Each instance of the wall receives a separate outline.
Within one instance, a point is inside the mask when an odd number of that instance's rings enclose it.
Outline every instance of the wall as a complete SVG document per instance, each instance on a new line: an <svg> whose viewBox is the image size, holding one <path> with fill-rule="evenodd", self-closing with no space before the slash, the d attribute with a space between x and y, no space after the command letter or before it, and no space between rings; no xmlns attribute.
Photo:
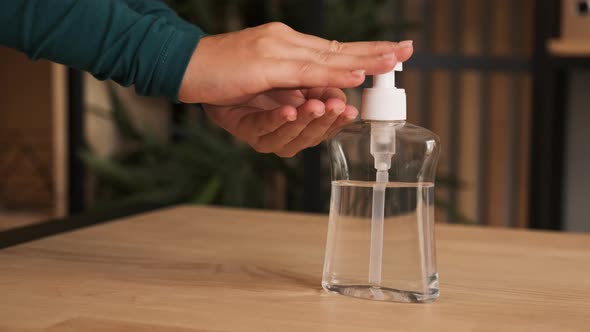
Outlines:
<svg viewBox="0 0 590 332"><path fill-rule="evenodd" d="M36 211L53 216L64 215L67 207L66 196L66 128L65 124L66 108L66 72L64 67L47 61L32 62L24 55L8 48L0 47L0 209Z"/></svg>
<svg viewBox="0 0 590 332"><path fill-rule="evenodd" d="M132 87L122 87L112 82L99 81L89 74L85 74L84 81L85 94L84 98L86 110L85 125L85 133L86 141L93 152L100 157L105 158L115 155L125 148L122 141L112 120L112 109L107 84L112 84L122 103L136 127L143 132L147 132L163 141L167 141L170 137L170 112L171 104L165 99L138 96ZM93 206L95 199L96 179L89 171L86 184L86 200L88 206Z"/></svg>
<svg viewBox="0 0 590 332"><path fill-rule="evenodd" d="M132 120L138 129L148 132L163 140L167 140L170 135L170 123L169 119L170 103L164 99L138 96L132 87L122 87L112 82L99 81L89 74L85 74L85 105L87 110L86 123L86 139L92 149L99 155L104 157L116 154L121 147L121 141L111 119L111 106L106 84L113 84L124 106L129 113Z"/></svg>
<svg viewBox="0 0 590 332"><path fill-rule="evenodd" d="M590 177L588 173L590 169L590 149L588 145L590 138L590 95L587 90L590 85L590 71L572 73L570 84L569 107L568 113L566 141L566 160L564 194L564 212L565 229L571 231L590 231Z"/></svg>
<svg viewBox="0 0 590 332"><path fill-rule="evenodd" d="M441 137L442 149L439 174L455 177L462 183L459 188L436 186L437 198L454 205L460 214L471 222L496 226L526 227L528 222L529 143L531 115L531 76L527 67L518 69L490 67L483 65L462 66L470 60L481 59L487 64L494 60L527 62L531 58L533 37L533 0L466 1L436 0L410 1L405 2L406 20L418 23L419 28L406 32L403 38L414 40L415 58L421 56L430 61L430 68L413 67L411 58L403 73L398 76L407 92L408 120L431 129ZM460 221L445 210L438 208L435 217L436 221ZM451 57L460 62L455 68L444 65L444 59Z"/></svg>

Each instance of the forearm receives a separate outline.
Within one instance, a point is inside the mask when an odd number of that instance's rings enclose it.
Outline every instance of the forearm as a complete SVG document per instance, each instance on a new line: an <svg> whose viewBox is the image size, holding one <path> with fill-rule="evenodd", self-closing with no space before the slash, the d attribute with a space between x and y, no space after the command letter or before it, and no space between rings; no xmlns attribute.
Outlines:
<svg viewBox="0 0 590 332"><path fill-rule="evenodd" d="M165 17L151 14L142 14L134 10L123 1L117 0L60 0L56 1L38 0L19 0L17 1L1 1L0 6L0 43L24 52L33 59L43 58L77 68L88 71L100 79L111 79L125 86L135 84L138 93L146 95L162 95L176 99L181 81L190 58L203 33L198 29L179 28Z"/></svg>

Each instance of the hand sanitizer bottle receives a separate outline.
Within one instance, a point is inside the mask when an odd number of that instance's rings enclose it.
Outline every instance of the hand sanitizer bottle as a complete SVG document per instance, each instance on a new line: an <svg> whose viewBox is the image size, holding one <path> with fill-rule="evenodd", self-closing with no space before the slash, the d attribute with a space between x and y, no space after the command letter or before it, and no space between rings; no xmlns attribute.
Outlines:
<svg viewBox="0 0 590 332"><path fill-rule="evenodd" d="M434 183L439 151L439 138L426 129L406 123L406 102L405 91L395 87L395 71L402 71L400 62L393 71L373 77L373 87L364 90L362 98L361 120L345 128L328 143L331 165L332 184L330 214L322 285L324 289L345 295L367 299L402 302L432 302L439 295L434 236Z"/></svg>

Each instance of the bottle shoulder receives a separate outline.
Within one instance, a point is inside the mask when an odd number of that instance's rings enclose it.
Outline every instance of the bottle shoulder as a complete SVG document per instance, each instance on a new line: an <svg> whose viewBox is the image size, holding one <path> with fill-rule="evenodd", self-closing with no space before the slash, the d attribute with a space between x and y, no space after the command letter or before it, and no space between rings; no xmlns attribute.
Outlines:
<svg viewBox="0 0 590 332"><path fill-rule="evenodd" d="M434 141L437 145L440 140L436 134L427 129L410 123L406 121L393 121L395 122L390 122L391 126L395 128L396 136L400 139L406 139L414 141ZM359 120L352 123L341 130L333 139L341 139L355 137L361 138L364 137L370 137L371 133L371 125L372 121Z"/></svg>

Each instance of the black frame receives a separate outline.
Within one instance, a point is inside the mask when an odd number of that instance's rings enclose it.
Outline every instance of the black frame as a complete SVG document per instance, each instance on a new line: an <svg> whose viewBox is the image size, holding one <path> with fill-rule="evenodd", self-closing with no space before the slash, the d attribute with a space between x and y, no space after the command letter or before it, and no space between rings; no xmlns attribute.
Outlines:
<svg viewBox="0 0 590 332"><path fill-rule="evenodd" d="M81 71L74 69L68 69L68 113L67 117L68 121L67 127L68 131L67 139L68 143L68 150L67 154L68 158L68 192L67 196L68 200L68 212L70 215L80 213L85 210L85 166L79 156L79 152L83 150L85 146L85 122L84 87L84 77Z"/></svg>
<svg viewBox="0 0 590 332"><path fill-rule="evenodd" d="M304 150L302 154L304 172L303 195L303 208L305 212L322 212L321 183L322 179L321 174L321 146L316 146ZM304 2L305 12L309 14L307 21L305 20L302 32L309 34L322 36L324 29L324 6L323 1L317 0L308 0Z"/></svg>

